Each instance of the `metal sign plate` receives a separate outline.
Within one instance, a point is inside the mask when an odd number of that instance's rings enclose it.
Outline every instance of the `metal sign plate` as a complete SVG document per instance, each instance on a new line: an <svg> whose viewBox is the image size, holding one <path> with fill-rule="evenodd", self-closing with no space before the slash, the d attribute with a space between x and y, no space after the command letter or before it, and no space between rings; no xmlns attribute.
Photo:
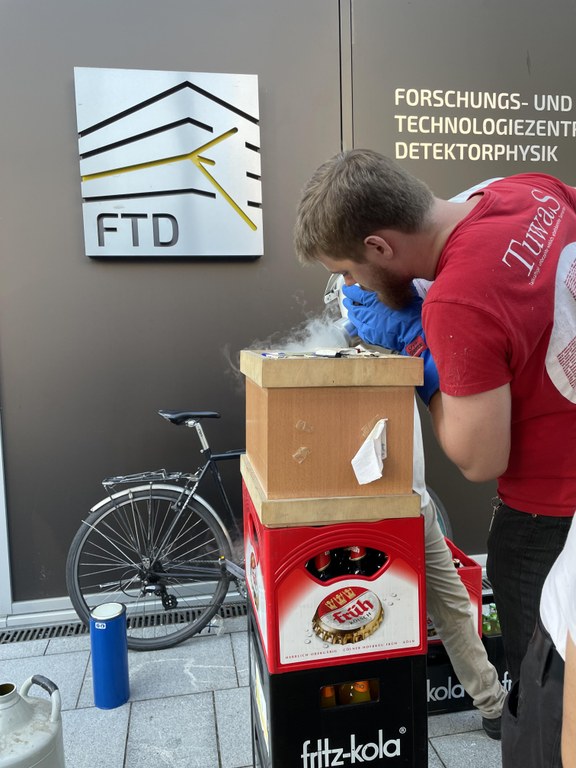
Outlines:
<svg viewBox="0 0 576 768"><path fill-rule="evenodd" d="M90 68L74 68L85 243L87 257L227 257L260 257L263 251L258 86L257 75L243 75Z"/></svg>

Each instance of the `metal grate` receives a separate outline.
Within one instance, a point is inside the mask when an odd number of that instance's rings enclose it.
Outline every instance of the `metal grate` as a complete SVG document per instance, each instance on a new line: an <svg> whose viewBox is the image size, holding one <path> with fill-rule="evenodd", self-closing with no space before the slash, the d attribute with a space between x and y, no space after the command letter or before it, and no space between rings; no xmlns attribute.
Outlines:
<svg viewBox="0 0 576 768"><path fill-rule="evenodd" d="M78 621L70 623L31 627L0 630L0 644L6 644L34 640L73 637L85 635L89 632L88 627ZM217 614L223 619L247 616L247 607L245 602L239 603L224 603ZM153 626L161 623L163 614L153 614L146 618L146 626ZM206 632L210 634L209 625ZM190 618L186 616L184 620Z"/></svg>
<svg viewBox="0 0 576 768"><path fill-rule="evenodd" d="M0 631L0 644L5 644L33 640L57 638L79 636L87 633L88 629L82 624L77 622L75 623L61 624L50 626L45 626L25 628L7 629Z"/></svg>

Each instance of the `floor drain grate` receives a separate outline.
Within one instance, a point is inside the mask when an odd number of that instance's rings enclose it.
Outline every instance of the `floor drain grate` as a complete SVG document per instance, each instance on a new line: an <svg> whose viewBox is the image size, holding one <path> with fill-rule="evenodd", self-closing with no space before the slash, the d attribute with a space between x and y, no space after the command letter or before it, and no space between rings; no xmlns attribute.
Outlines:
<svg viewBox="0 0 576 768"><path fill-rule="evenodd" d="M218 613L224 618L230 618L246 616L247 614L247 605L245 601L240 603L228 603L223 605Z"/></svg>
<svg viewBox="0 0 576 768"><path fill-rule="evenodd" d="M10 629L0 631L0 644L14 643L23 641L47 639L69 637L80 636L88 633L88 629L80 622L75 623L25 628Z"/></svg>
<svg viewBox="0 0 576 768"><path fill-rule="evenodd" d="M71 623L0 630L0 645L25 641L82 636L88 634L88 629L80 621ZM246 602L232 603L222 605L218 614L224 619L246 616L247 612ZM155 618L160 622L161 614L157 614Z"/></svg>

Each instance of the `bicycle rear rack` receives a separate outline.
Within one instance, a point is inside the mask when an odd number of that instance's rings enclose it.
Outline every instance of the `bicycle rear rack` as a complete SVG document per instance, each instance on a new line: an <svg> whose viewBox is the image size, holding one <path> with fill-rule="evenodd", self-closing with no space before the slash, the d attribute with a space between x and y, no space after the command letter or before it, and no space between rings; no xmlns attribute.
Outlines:
<svg viewBox="0 0 576 768"><path fill-rule="evenodd" d="M183 481L190 482L195 482L199 480L199 475L181 472L170 472L164 469L154 471L144 472L123 476L118 476L107 478L102 481L102 485L106 488L121 484L148 483L172 481L179 482Z"/></svg>

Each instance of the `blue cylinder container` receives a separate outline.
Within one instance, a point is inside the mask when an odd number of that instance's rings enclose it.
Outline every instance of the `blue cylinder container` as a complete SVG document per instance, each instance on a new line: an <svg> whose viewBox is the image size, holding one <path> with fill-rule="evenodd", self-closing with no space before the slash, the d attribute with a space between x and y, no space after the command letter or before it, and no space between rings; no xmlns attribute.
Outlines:
<svg viewBox="0 0 576 768"><path fill-rule="evenodd" d="M128 701L130 693L129 688L128 655L126 615L126 606L120 603L108 603L97 606L90 614L90 632L93 684L94 703L97 708L112 709L122 705Z"/></svg>

